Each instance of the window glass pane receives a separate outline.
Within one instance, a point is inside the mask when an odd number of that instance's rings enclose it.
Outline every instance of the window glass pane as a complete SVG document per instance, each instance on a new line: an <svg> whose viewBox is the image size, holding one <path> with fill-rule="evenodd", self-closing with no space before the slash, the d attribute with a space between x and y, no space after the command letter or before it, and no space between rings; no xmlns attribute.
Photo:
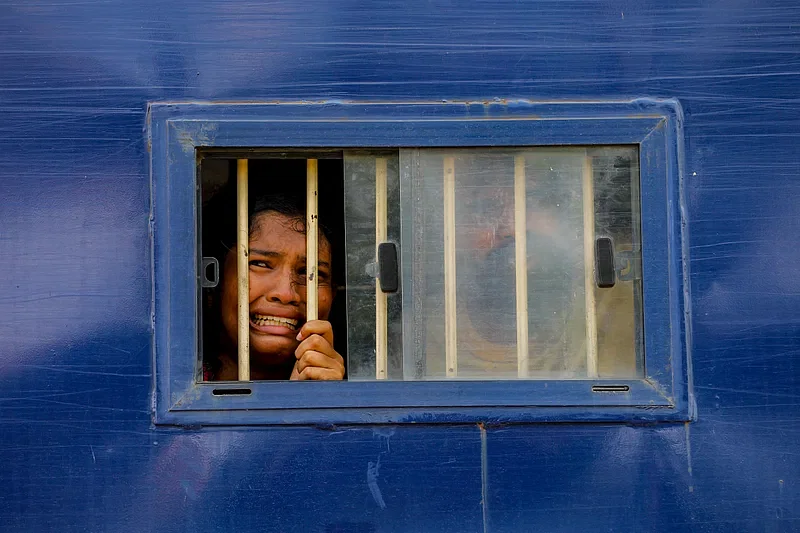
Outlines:
<svg viewBox="0 0 800 533"><path fill-rule="evenodd" d="M613 242L617 273L614 288L595 288L597 296L597 330L599 375L606 378L621 377L640 377L644 375L643 336L641 317L641 263L638 154L636 148L599 148L591 151L594 184L595 232L597 237L609 237Z"/></svg>
<svg viewBox="0 0 800 533"><path fill-rule="evenodd" d="M378 270L376 250L379 241L400 244L400 194L397 151L387 153L375 152L344 152L345 222L347 265L347 309L348 323L352 325L348 330L348 378L352 380L403 379L402 358L402 306L401 291L386 294L376 290ZM381 323L385 325L384 337L377 333ZM380 196L385 209L380 209ZM382 232L376 231L382 223Z"/></svg>
<svg viewBox="0 0 800 533"><path fill-rule="evenodd" d="M636 148L589 148L507 150L477 149L403 151L401 155L401 180L409 186L403 192L405 320L405 379L480 378L484 379L634 377L641 374L639 285L637 279L639 258ZM627 265L612 288L597 288L595 276L595 239L609 237L614 248L615 266ZM522 347L517 341L517 331L528 330ZM515 204L519 194L524 194L524 202Z"/></svg>

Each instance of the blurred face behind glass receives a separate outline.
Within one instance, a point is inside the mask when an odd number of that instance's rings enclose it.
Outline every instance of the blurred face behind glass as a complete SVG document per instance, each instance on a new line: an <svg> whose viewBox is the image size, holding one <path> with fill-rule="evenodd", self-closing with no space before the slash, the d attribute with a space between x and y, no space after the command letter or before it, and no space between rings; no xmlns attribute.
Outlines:
<svg viewBox="0 0 800 533"><path fill-rule="evenodd" d="M515 357L516 333L516 255L513 168L506 157L501 164L482 164L479 172L471 168L459 171L461 186L457 191L456 223L457 227L457 273L459 288L459 306L463 305L472 329L482 341L496 347L492 351L486 343L479 350L491 358ZM527 192L525 217L526 235L529 328L532 349L542 348L544 344L556 342L561 336L573 301L572 283L580 278L580 257L573 253L581 239L567 219L563 220L566 207L557 202L541 201L544 185L537 182L535 175L528 175L526 187Z"/></svg>

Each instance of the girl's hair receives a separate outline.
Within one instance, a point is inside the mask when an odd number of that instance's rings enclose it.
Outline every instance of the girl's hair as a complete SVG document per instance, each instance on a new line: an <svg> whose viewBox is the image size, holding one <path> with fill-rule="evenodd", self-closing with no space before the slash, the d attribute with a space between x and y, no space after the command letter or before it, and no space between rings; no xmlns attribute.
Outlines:
<svg viewBox="0 0 800 533"><path fill-rule="evenodd" d="M305 233L306 205L304 175L299 178L287 175L284 179L271 179L265 176L254 176L249 179L248 207L249 229L251 236L255 230L258 215L268 212L275 212L290 218L294 223L294 228L301 233ZM223 189L211 198L203 208L202 225L202 252L204 257L215 257L222 268L227 253L236 246L236 192L235 183L231 180ZM333 258L333 275L335 284L342 269L337 252L340 248L337 235L329 221L333 218L331 212L320 201L319 224L320 232L330 244Z"/></svg>

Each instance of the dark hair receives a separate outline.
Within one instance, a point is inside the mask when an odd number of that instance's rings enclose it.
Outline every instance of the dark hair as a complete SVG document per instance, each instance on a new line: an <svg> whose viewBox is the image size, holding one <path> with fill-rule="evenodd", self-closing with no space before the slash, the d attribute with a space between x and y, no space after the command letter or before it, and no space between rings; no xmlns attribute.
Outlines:
<svg viewBox="0 0 800 533"><path fill-rule="evenodd" d="M257 215L272 211L285 216L296 222L295 230L305 234L306 209L305 180L302 180L302 189L297 186L298 180L287 179L282 182L251 177L249 181L248 207L249 229L251 236L256 227ZM236 246L236 190L233 182L229 182L224 188L211 199L203 209L202 226L202 252L204 256L216 258L222 270L227 253ZM332 254L339 249L337 236L327 221L331 218L324 207L320 205L319 222L320 232L331 246ZM341 268L334 268L334 282L338 281L337 271ZM339 263L338 258L334 257L334 263Z"/></svg>

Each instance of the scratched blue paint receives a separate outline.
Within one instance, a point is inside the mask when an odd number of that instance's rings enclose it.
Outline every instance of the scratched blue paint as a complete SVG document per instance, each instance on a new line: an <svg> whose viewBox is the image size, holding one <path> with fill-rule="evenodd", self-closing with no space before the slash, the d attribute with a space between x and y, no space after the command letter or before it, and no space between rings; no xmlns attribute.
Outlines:
<svg viewBox="0 0 800 533"><path fill-rule="evenodd" d="M795 531L800 519L798 352L800 348L800 184L798 170L800 9L794 0L638 1L433 2L249 2L88 0L84 2L3 2L0 7L0 258L5 281L0 299L0 409L4 465L0 470L0 517L3 531L645 531ZM692 361L699 420L688 424L544 424L487 426L483 443L479 426L468 424L342 428L156 429L150 424L152 380L148 217L150 205L148 154L144 139L146 102L172 100L359 100L626 99L646 95L679 99L684 109L684 149L692 304Z"/></svg>

